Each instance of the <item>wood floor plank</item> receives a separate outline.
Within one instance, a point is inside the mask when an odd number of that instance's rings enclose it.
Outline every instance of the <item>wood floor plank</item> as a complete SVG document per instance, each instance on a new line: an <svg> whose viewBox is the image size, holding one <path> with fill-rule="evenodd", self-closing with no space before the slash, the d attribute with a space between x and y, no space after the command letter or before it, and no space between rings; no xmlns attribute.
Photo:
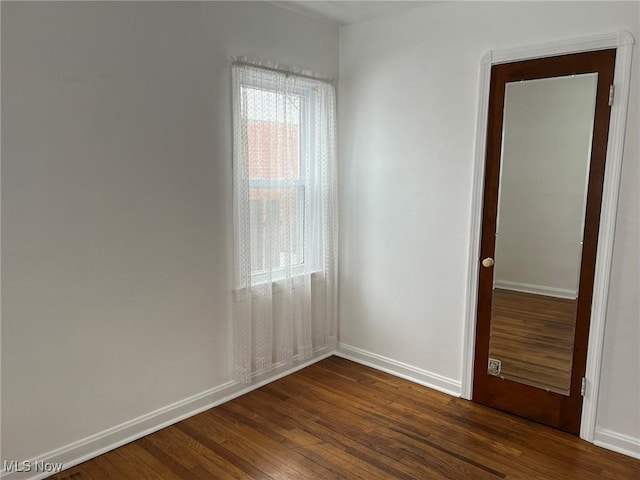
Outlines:
<svg viewBox="0 0 640 480"><path fill-rule="evenodd" d="M305 457L294 451L295 447L308 444L308 441L298 443L296 442L288 443L284 445L273 437L278 438L274 428L274 434L270 436L266 436L252 429L246 425L239 424L232 418L220 417L217 408L199 415L195 422L196 428L208 435L212 432L217 435L220 432L230 438L232 437L225 424L229 424L240 438L251 438L252 442L259 448L270 454L287 462L287 464L303 475L307 472L313 472L313 478L334 480L332 479L338 478L330 472L324 470L318 465L310 461Z"/></svg>
<svg viewBox="0 0 640 480"><path fill-rule="evenodd" d="M470 402L443 394L338 357L331 357L231 401L53 476L55 480L150 479L253 479L276 480L355 479L504 480L609 479L640 480L640 461L595 446L568 434Z"/></svg>
<svg viewBox="0 0 640 480"><path fill-rule="evenodd" d="M297 446L293 443L286 447L272 438L248 426L242 422L230 421L227 415L221 416L210 415L202 422L215 422L216 427L227 431L231 438L224 444L227 449L242 458L253 458L255 466L276 480L280 479L295 478L305 479L310 478L307 473L307 465L299 466L300 457L291 452L291 448ZM251 442L247 442L246 438L251 438Z"/></svg>
<svg viewBox="0 0 640 480"><path fill-rule="evenodd" d="M150 479L159 480L176 480L185 478L198 478L197 476L193 477L179 462L165 454L158 456L146 448L144 438L142 442L135 442L127 445L123 448L118 449L114 452L118 457L114 456L114 460L119 466L123 458L126 463L130 471L137 472L141 464L144 466L144 475Z"/></svg>
<svg viewBox="0 0 640 480"><path fill-rule="evenodd" d="M198 478L210 478L211 474L218 476L225 475L231 478L240 479L248 478L245 474L220 458L216 455L212 455L211 451L186 434L174 426L172 426L155 433L146 437L152 446L156 448L156 456L167 455L174 461L178 461ZM208 472L208 477L202 477L200 472L203 469Z"/></svg>
<svg viewBox="0 0 640 480"><path fill-rule="evenodd" d="M160 462L171 472L171 476L187 480L201 480L198 476L190 470L188 466L160 448L155 445L153 441L147 437L141 439L137 444L146 452ZM132 466L128 471L134 472L139 469L140 463L146 464L139 455L137 463L132 457L127 457L127 466ZM127 452L127 447L115 451L117 453ZM144 468L145 475L149 475L149 468ZM150 477L155 478L155 475Z"/></svg>
<svg viewBox="0 0 640 480"><path fill-rule="evenodd" d="M365 418L365 425L373 425L378 427L378 432L386 432L376 438L384 440L378 444L370 444L370 448L374 449L376 453L388 455L397 460L413 465L418 464L417 470L422 469L426 464L422 455L428 455L430 459L430 467L429 476L440 475L444 478L484 478L484 473L476 471L476 467L495 477L504 478L504 474L453 451L446 450L434 443L426 440L427 434L421 434L415 430L413 425L402 421L404 411L391 421L387 418L389 411L385 416L381 416L353 408L351 400L345 405L338 405L328 402L322 406L323 399L316 399L314 409L320 412L326 412L324 417L315 421L334 433L334 440L339 441L337 434L353 439L364 445L368 444L372 432L362 430L357 427L357 419L361 417ZM412 449L410 443L418 438L422 440L421 448L417 451ZM462 462L451 463L449 456L453 456ZM388 399L384 399L383 404L388 407L392 407ZM341 413L348 410L347 416L340 418ZM389 431L400 435L388 436ZM345 425L342 430L339 425Z"/></svg>
<svg viewBox="0 0 640 480"><path fill-rule="evenodd" d="M324 444L335 444L350 454L352 462L358 463L362 460L366 460L380 470L394 473L390 478L414 478L417 472L400 462L401 455L395 455L390 450L380 447L367 431L360 430L357 424L357 417L350 417L351 424L346 432L340 428L340 423L337 419L338 412L329 412L325 415L321 415L301 421L300 428L306 430L309 434L321 439ZM303 397L297 401L287 403L286 408L291 414L293 418L304 418L305 407L308 400ZM260 410L267 416L269 411L269 399L261 405ZM317 408L317 403L311 409Z"/></svg>
<svg viewBox="0 0 640 480"><path fill-rule="evenodd" d="M247 474L251 478L259 480L269 480L271 477L257 467L254 463L256 459L250 459L253 461L248 461L227 448L226 444L219 444L197 429L185 424L178 424L176 427L194 439L199 443L203 445L230 464Z"/></svg>

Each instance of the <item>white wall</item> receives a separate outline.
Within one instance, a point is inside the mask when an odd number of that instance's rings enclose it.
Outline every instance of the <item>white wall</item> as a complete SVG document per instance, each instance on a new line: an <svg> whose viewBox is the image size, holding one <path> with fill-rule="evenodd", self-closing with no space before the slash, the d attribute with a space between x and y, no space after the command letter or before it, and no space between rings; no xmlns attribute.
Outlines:
<svg viewBox="0 0 640 480"><path fill-rule="evenodd" d="M481 58L487 51L627 29L639 40L639 3L587 2L528 3L520 2L443 2L386 19L341 28L339 108L341 175L341 240L340 339L343 350L373 359L384 357L435 383L443 379L459 388L462 370L464 313L474 148ZM611 285L607 319L602 383L597 420L599 432L610 432L626 446L640 450L640 332L638 300L640 212L638 170L640 48L635 49Z"/></svg>
<svg viewBox="0 0 640 480"><path fill-rule="evenodd" d="M231 112L229 55L239 54L308 68L335 77L338 65L338 28L268 4L207 2L203 3L2 3L2 315L2 460L26 460L230 381L230 314L232 222L231 209Z"/></svg>
<svg viewBox="0 0 640 480"><path fill-rule="evenodd" d="M555 296L576 297L580 270L588 168L590 157L597 82L597 74L507 83L506 88L498 214L498 227L495 252L494 285L498 288L514 289Z"/></svg>

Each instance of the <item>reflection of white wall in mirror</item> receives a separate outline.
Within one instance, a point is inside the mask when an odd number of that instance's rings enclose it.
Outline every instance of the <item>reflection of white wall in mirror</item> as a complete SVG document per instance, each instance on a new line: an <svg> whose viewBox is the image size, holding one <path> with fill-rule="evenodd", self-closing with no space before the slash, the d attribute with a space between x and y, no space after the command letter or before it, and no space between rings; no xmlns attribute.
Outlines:
<svg viewBox="0 0 640 480"><path fill-rule="evenodd" d="M578 288L587 178L591 146L597 74L581 75L508 83L506 88L500 190L498 228L496 246L495 287L573 298Z"/></svg>

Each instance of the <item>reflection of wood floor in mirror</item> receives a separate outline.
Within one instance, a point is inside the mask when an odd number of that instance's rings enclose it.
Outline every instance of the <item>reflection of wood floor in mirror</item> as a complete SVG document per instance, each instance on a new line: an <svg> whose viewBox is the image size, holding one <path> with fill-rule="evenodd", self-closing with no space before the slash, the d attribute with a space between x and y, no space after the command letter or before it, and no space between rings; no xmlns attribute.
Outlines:
<svg viewBox="0 0 640 480"><path fill-rule="evenodd" d="M494 289L493 294L490 351L489 357L502 360L502 374L505 378L566 395L569 394L575 323L576 300L529 294L499 289Z"/></svg>

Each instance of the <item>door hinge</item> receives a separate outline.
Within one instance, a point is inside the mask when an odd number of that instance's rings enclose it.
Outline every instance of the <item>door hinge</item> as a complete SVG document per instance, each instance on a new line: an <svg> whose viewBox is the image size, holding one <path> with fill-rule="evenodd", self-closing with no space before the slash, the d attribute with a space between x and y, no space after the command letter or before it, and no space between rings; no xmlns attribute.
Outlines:
<svg viewBox="0 0 640 480"><path fill-rule="evenodd" d="M615 88L614 87L613 83L610 87L609 92L608 105L611 106L613 105Z"/></svg>
<svg viewBox="0 0 640 480"><path fill-rule="evenodd" d="M585 396L586 388L586 378L584 377L582 377L581 384L580 394L583 398Z"/></svg>

